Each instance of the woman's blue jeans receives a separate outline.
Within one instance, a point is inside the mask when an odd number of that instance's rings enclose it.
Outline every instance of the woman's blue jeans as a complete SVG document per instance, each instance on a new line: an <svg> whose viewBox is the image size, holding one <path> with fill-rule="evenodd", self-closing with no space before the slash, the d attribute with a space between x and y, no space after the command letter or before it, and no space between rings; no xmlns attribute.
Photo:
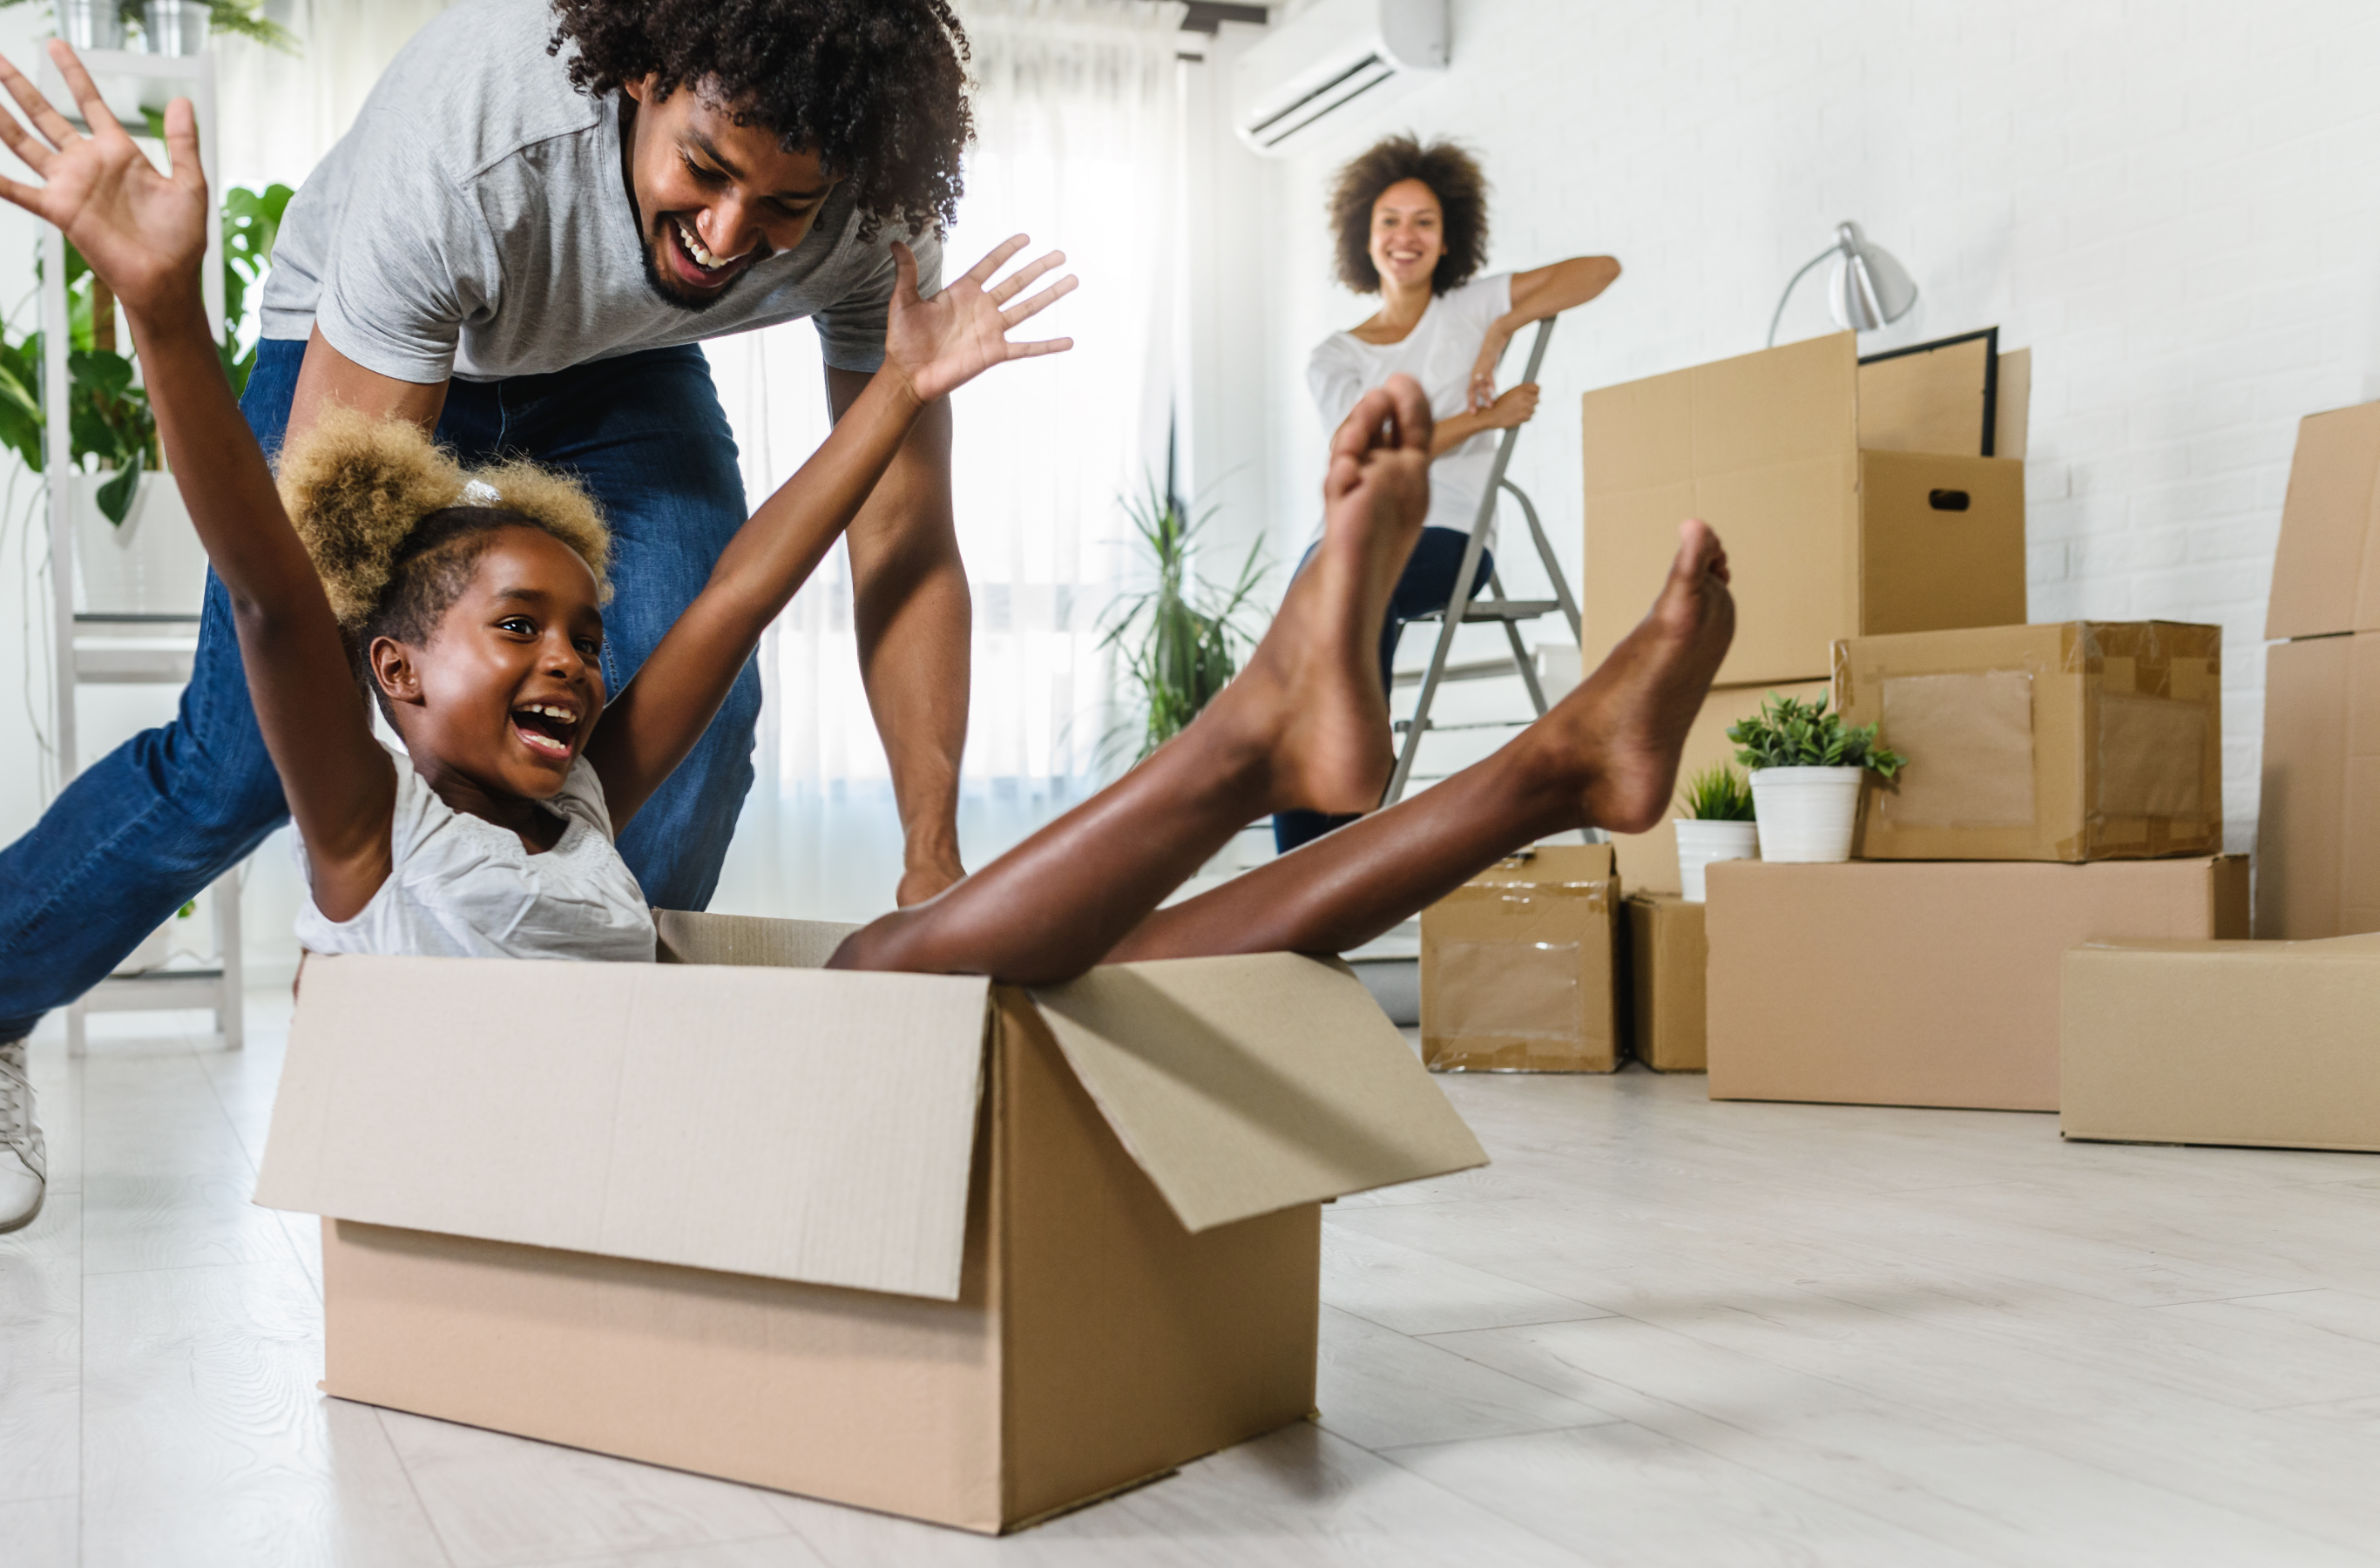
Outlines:
<svg viewBox="0 0 2380 1568"><path fill-rule="evenodd" d="M194 671L173 723L140 734L75 778L31 831L0 853L0 1041L26 1035L44 1012L78 998L173 912L248 855L287 817L283 794L253 715L225 589L210 573ZM707 580L717 558L747 515L735 443L699 347L689 346L629 355L550 374L451 385L436 435L469 462L516 454L576 473L599 500L613 532L614 602L605 611L604 677L615 696ZM636 816L618 846L653 905L700 910L713 892L753 772L750 757L761 697L757 667L748 663L698 748ZM305 346L297 340L263 342L241 409L268 454L281 445Z"/></svg>
<svg viewBox="0 0 2380 1568"><path fill-rule="evenodd" d="M1423 528L1394 591L1384 621L1378 654L1383 689L1392 693L1394 659L1401 633L1409 621L1445 610L1451 597L1470 536L1462 530L1435 527ZM1283 855L1338 827L1358 820L1358 814L1331 815L1305 809L1277 813L1272 819L1277 852ZM1483 550L1471 596L1475 599L1495 569L1492 551Z"/></svg>

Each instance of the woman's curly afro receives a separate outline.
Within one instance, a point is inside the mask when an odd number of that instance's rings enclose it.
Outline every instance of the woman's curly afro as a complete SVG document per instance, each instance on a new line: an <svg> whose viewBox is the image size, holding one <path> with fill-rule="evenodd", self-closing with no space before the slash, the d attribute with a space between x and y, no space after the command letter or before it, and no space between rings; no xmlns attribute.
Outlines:
<svg viewBox="0 0 2380 1568"><path fill-rule="evenodd" d="M1368 252L1374 204L1388 188L1408 179L1419 180L1437 197L1442 213L1444 252L1432 273L1432 292L1439 295L1468 281L1485 261L1488 247L1488 182L1475 159L1455 142L1440 141L1426 145L1411 135L1388 137L1346 164L1338 175L1329 203L1338 278L1356 294L1378 292L1381 282Z"/></svg>
<svg viewBox="0 0 2380 1568"><path fill-rule="evenodd" d="M555 29L548 52L576 45L569 76L578 90L598 96L650 78L658 99L686 87L735 112L736 122L773 130L786 151L811 150L855 190L865 240L885 223L920 233L952 225L962 188L961 154L973 131L964 87L968 42L947 0L554 0Z"/></svg>

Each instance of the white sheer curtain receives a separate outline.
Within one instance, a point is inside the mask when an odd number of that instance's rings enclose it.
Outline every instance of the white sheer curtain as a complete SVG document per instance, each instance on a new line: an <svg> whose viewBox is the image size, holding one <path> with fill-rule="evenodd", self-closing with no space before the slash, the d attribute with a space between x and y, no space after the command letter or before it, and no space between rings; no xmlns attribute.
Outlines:
<svg viewBox="0 0 2380 1568"><path fill-rule="evenodd" d="M956 522L974 594L973 683L961 833L973 864L1085 790L1111 716L1097 619L1130 570L1120 498L1165 468L1176 226L1177 30L1184 7L1135 0L977 0L960 6L972 41L976 127L958 225L945 245L945 277L955 275L1012 233L1031 235L1030 254L1060 248L1082 287L1026 327L1025 336L1073 336L1073 352L1002 368L954 395ZM762 657L769 697L755 796L747 808L725 900L854 913L888 902L898 849L886 761L858 677L847 557L839 548L781 619ZM807 458L827 429L816 334L799 323L709 346L755 503ZM753 879L747 852L776 869L767 890Z"/></svg>

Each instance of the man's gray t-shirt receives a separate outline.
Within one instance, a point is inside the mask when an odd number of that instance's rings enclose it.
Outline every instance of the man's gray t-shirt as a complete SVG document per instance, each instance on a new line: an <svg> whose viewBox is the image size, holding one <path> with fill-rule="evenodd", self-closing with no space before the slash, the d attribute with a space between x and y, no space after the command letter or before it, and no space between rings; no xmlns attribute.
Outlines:
<svg viewBox="0 0 2380 1568"><path fill-rule="evenodd" d="M939 288L941 248L933 234L911 237L888 225L865 245L856 237L860 216L848 181L835 188L802 244L754 264L711 309L697 313L662 301L647 281L644 240L624 179L617 94L593 100L571 87L564 55L545 53L552 24L549 0L468 0L430 22L405 46L373 90L355 125L305 182L285 214L261 305L265 337L303 340L317 324L334 348L365 368L405 382L483 381L536 373L814 315L828 366L864 372L879 368L894 273L889 244L906 237L917 252L923 293Z"/></svg>

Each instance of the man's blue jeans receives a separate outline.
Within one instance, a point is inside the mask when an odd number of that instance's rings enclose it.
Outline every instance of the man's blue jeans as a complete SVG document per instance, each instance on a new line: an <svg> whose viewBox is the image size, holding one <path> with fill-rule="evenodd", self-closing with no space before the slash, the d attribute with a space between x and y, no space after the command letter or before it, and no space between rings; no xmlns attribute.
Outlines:
<svg viewBox="0 0 2380 1568"><path fill-rule="evenodd" d="M174 723L138 735L75 779L30 833L0 853L0 1041L26 1035L45 1011L78 998L174 911L249 854L287 817L283 794L253 715L225 590L210 573L195 668ZM436 435L469 463L516 454L576 473L599 500L613 530L615 601L605 610L604 678L615 696L707 580L718 556L747 516L735 443L699 348L691 346L643 352L547 375L451 385ZM700 910L712 893L753 772L750 757L761 697L757 667L748 663L698 747L635 817L618 846L653 905ZM264 451L277 452L287 419L305 344L273 339L263 343L241 407Z"/></svg>

